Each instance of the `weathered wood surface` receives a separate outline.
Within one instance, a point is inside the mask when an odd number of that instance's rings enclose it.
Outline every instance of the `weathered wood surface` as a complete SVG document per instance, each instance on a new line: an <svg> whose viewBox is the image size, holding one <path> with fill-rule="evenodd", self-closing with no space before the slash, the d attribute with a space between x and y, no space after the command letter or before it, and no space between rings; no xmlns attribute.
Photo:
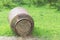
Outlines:
<svg viewBox="0 0 60 40"><path fill-rule="evenodd" d="M31 34L32 30L34 26L34 22L31 16L30 16L26 10L20 7L15 7L17 8L12 9L9 14L9 19L10 25L13 31L17 34L22 36L26 36L30 34Z"/></svg>

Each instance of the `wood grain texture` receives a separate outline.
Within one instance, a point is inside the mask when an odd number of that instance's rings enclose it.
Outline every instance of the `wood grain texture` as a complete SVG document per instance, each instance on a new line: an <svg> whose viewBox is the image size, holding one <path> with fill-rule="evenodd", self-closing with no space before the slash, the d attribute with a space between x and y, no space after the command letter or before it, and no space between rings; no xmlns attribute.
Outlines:
<svg viewBox="0 0 60 40"><path fill-rule="evenodd" d="M27 35L31 34L32 30L34 26L34 22L31 16L27 14L27 12L26 13L24 9L22 10L23 12L21 12L21 10L17 8L12 10L12 12L9 13L13 13L9 16L10 17L9 20L10 20L10 25L13 31L17 34L21 36L27 36ZM14 11L18 11L15 13ZM13 15L13 14L16 14L16 15ZM19 13L21 13L19 14ZM11 17L13 17L11 18ZM14 18L12 19L12 18ZM12 16L11 15L12 15Z"/></svg>

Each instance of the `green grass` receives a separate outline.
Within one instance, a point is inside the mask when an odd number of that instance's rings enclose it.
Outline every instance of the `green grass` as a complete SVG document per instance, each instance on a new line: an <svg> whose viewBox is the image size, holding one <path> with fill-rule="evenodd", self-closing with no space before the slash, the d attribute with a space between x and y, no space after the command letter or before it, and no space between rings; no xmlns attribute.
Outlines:
<svg viewBox="0 0 60 40"><path fill-rule="evenodd" d="M11 35L9 36L14 35L12 31L8 22L8 14L9 10L8 9L4 9L1 13L0 11L0 36L7 35L5 36L9 35L7 36Z"/></svg>
<svg viewBox="0 0 60 40"><path fill-rule="evenodd" d="M60 12L56 11L56 9L51 9L47 6L37 7L39 8L35 7L30 7L24 6L26 7L23 7L27 9L29 13L32 17L34 20L34 24L35 22L34 28L32 32L32 35L37 36L41 36L39 37L44 38L48 40L60 40ZM10 10L11 9L4 9L4 10L0 12L0 35L2 36L6 35L7 36L11 36L15 35L11 29L9 25L8 18L8 14Z"/></svg>

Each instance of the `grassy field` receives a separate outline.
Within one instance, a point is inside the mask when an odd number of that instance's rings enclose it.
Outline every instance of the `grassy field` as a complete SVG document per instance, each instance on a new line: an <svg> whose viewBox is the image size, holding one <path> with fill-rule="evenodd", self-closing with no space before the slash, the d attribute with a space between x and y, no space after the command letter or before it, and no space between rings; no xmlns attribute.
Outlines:
<svg viewBox="0 0 60 40"><path fill-rule="evenodd" d="M44 38L48 40L60 40L60 12L55 9L52 9L46 6L38 7L39 8L35 7L28 7L24 6L24 8L26 8L31 16L33 17L35 25L34 24L34 28L32 32L32 35L37 36L41 36L39 37ZM2 11L0 11L0 36L14 36L16 34L14 33L13 32L10 27L9 25L8 18L8 14L10 10L11 9L2 9Z"/></svg>

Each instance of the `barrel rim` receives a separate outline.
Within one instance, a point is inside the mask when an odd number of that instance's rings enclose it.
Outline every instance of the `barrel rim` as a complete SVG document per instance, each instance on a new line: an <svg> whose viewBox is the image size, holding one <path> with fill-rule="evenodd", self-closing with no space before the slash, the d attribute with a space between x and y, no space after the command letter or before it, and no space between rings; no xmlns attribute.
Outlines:
<svg viewBox="0 0 60 40"><path fill-rule="evenodd" d="M20 35L17 30L16 27L16 26L20 21L25 20L29 21L30 25L31 23L31 28L27 35L30 34L31 30L32 32L32 25L31 21L26 18L23 18L19 20L15 23L15 28L18 35Z"/></svg>

